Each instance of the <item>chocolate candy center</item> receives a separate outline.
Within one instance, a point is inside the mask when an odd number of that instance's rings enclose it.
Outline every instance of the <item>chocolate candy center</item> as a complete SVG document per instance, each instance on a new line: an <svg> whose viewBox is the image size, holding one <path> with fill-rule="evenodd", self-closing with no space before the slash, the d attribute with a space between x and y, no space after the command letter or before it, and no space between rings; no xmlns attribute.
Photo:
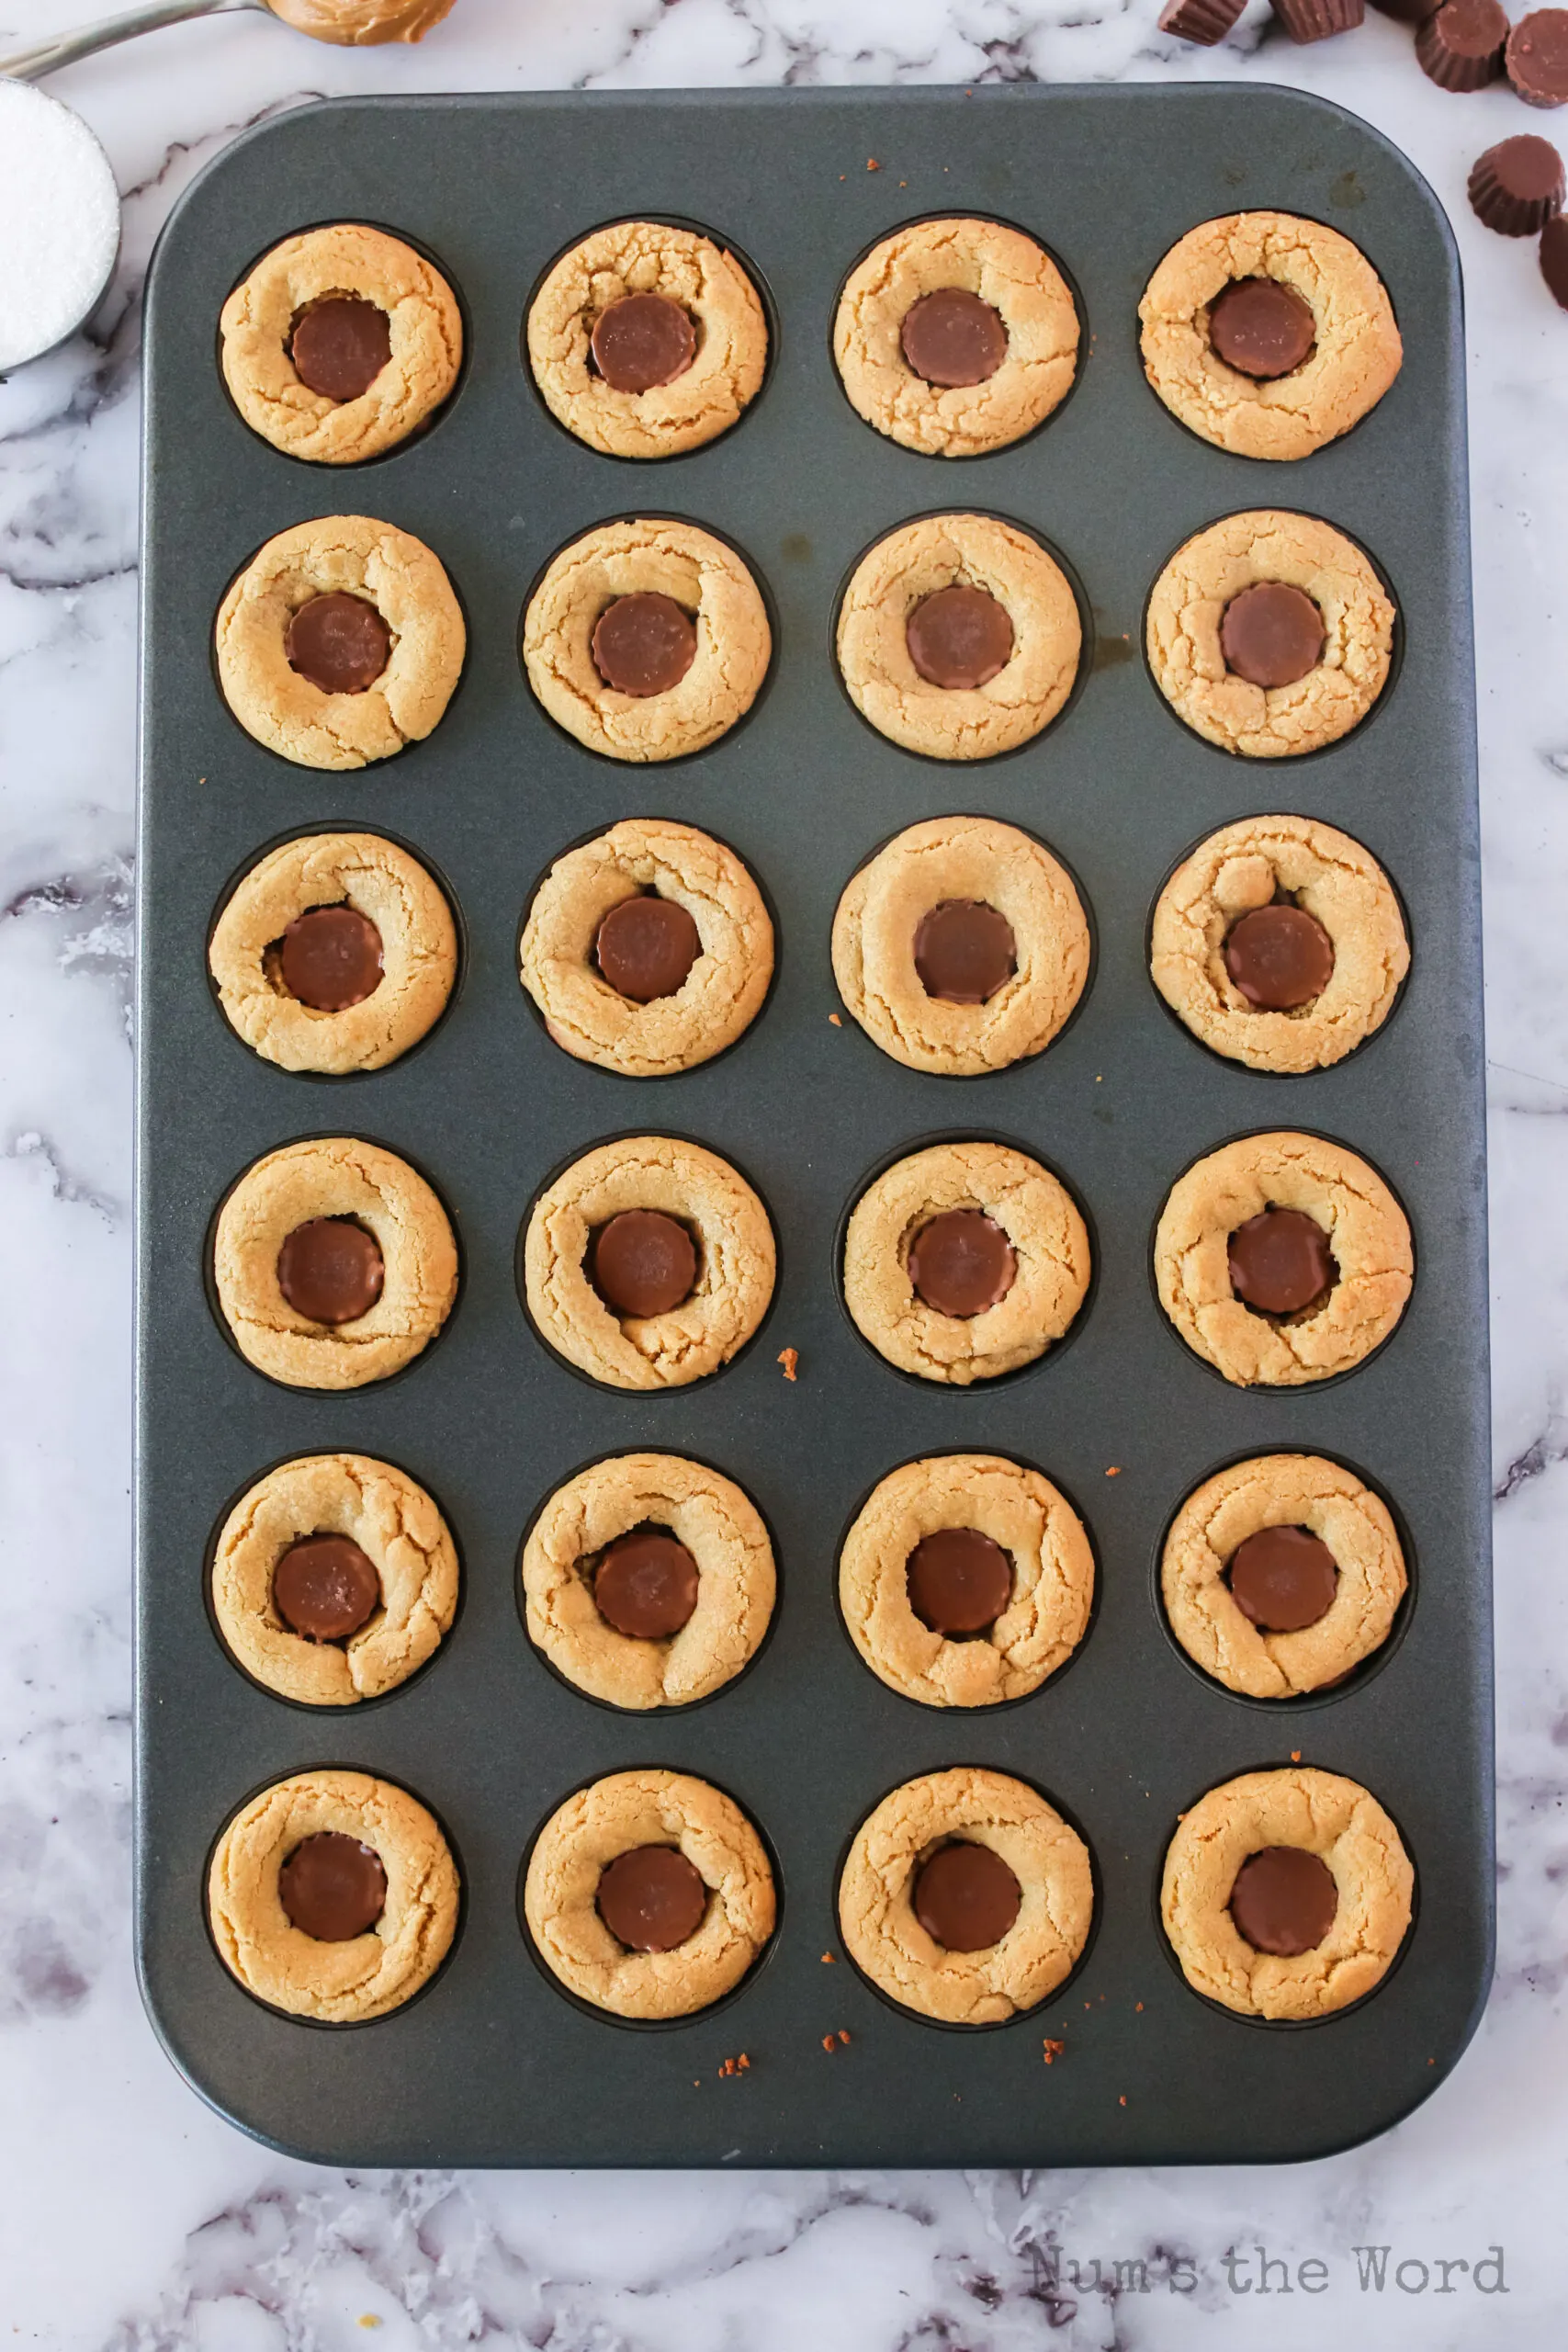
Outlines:
<svg viewBox="0 0 1568 2352"><path fill-rule="evenodd" d="M947 1951L970 1951L993 1947L1011 1929L1021 1908L1021 1892L1014 1873L1001 1857L987 1846L957 1839L939 1848L921 1867L915 1879L911 1899L916 1917L930 1936Z"/></svg>
<svg viewBox="0 0 1568 2352"><path fill-rule="evenodd" d="M600 616L592 632L592 653L595 666L607 686L635 698L647 698L671 690L684 677L696 655L696 632L693 621L674 600L660 593L637 592L615 598Z"/></svg>
<svg viewBox="0 0 1568 2352"><path fill-rule="evenodd" d="M611 1934L630 1950L655 1952L671 1951L687 1939L701 1923L707 1903L707 1888L699 1872L679 1849L651 1844L628 1850L608 1864L600 1876L596 1899L599 1915Z"/></svg>
<svg viewBox="0 0 1568 2352"><path fill-rule="evenodd" d="M272 1604L292 1632L318 1643L344 1642L367 1623L382 1601L379 1579L375 1566L358 1544L342 1534L321 1532L298 1540L281 1555L273 1571Z"/></svg>
<svg viewBox="0 0 1568 2352"><path fill-rule="evenodd" d="M290 356L297 375L311 392L343 404L365 394L390 358L389 318L376 303L354 296L329 295L309 304L296 320L290 340Z"/></svg>
<svg viewBox="0 0 1568 2352"><path fill-rule="evenodd" d="M1331 1870L1314 1854L1291 1846L1274 1846L1257 1850L1242 1864L1232 1888L1228 1903L1233 1921L1243 1939L1260 1952L1281 1957L1297 1956L1318 1946L1332 1927L1337 1909L1337 1887Z"/></svg>
<svg viewBox="0 0 1568 2352"><path fill-rule="evenodd" d="M648 894L626 899L610 910L600 922L594 944L594 956L605 982L624 998L640 1004L678 992L702 951L697 925L687 909L674 901Z"/></svg>
<svg viewBox="0 0 1568 2352"><path fill-rule="evenodd" d="M673 381L691 367L696 351L696 335L692 319L682 306L656 291L624 296L602 312L591 334L591 352L599 375L612 390L637 394Z"/></svg>
<svg viewBox="0 0 1568 2352"><path fill-rule="evenodd" d="M384 969L381 934L374 923L346 903L309 908L289 923L280 942L279 961L282 982L290 995L314 1011L336 1013L367 1000L379 987Z"/></svg>
<svg viewBox="0 0 1568 2352"><path fill-rule="evenodd" d="M1262 1631L1279 1633L1298 1632L1320 1621L1334 1601L1338 1583L1338 1568L1329 1547L1303 1526L1283 1525L1261 1529L1245 1540L1233 1555L1225 1575L1230 1590L1243 1614Z"/></svg>
<svg viewBox="0 0 1568 2352"><path fill-rule="evenodd" d="M1314 1000L1326 986L1335 967L1334 944L1324 926L1305 910L1279 901L1245 913L1230 930L1224 947L1226 968L1238 991L1255 1007L1267 1010L1293 1010Z"/></svg>
<svg viewBox="0 0 1568 2352"><path fill-rule="evenodd" d="M357 596L343 592L333 592L313 598L293 613L285 636L285 655L291 668L326 695L363 693L385 672L391 650L391 631L375 605Z"/></svg>
<svg viewBox="0 0 1568 2352"><path fill-rule="evenodd" d="M385 1270L381 1250L373 1234L351 1217L314 1217L293 1229L285 1238L276 1257L276 1279L284 1297L296 1311L314 1322L333 1326L350 1322L367 1314L381 1296Z"/></svg>
<svg viewBox="0 0 1568 2352"><path fill-rule="evenodd" d="M1270 1207L1230 1233L1228 1243L1228 1266L1233 1293L1248 1306L1269 1316L1285 1316L1302 1311L1333 1286L1339 1275L1326 1234L1313 1217L1298 1210Z"/></svg>
<svg viewBox="0 0 1568 2352"><path fill-rule="evenodd" d="M615 1314L645 1319L671 1311L689 1295L696 1281L697 1255L693 1237L682 1223L660 1211L631 1210L617 1214L592 1236L589 1278L601 1297Z"/></svg>
<svg viewBox="0 0 1568 2352"><path fill-rule="evenodd" d="M1316 604L1298 587L1280 582L1260 582L1241 592L1225 607L1221 625L1221 646L1229 671L1246 681L1265 689L1290 686L1309 674L1321 659L1326 637L1322 615Z"/></svg>
<svg viewBox="0 0 1568 2352"><path fill-rule="evenodd" d="M1310 306L1294 289L1269 276L1235 279L1222 291L1211 308L1209 322L1210 343L1218 356L1230 367L1254 379L1274 379L1294 371L1310 355L1315 344L1315 320Z"/></svg>
<svg viewBox="0 0 1568 2352"><path fill-rule="evenodd" d="M911 661L920 677L938 687L953 690L977 689L998 674L1010 658L1014 641L1013 626L1005 606L987 591L972 586L955 585L928 594L911 609L906 626L906 641Z"/></svg>
<svg viewBox="0 0 1568 2352"><path fill-rule="evenodd" d="M929 998L974 1006L988 1001L1017 970L1015 935L1006 917L987 902L969 899L948 899L938 903L922 917L914 935L913 954L917 973Z"/></svg>
<svg viewBox="0 0 1568 2352"><path fill-rule="evenodd" d="M905 358L914 373L939 389L974 386L991 378L1000 367L1008 352L1008 332L998 311L975 293L959 288L942 288L919 297L903 318L899 337Z"/></svg>
<svg viewBox="0 0 1568 2352"><path fill-rule="evenodd" d="M1557 6L1534 10L1518 19L1508 40L1506 55L1508 78L1522 99L1538 107L1555 107L1568 102L1568 11Z"/></svg>
<svg viewBox="0 0 1568 2352"><path fill-rule="evenodd" d="M319 1941L334 1942L350 1940L372 1928L384 1911L388 1877L376 1849L341 1832L321 1832L305 1838L284 1860L278 1874L278 1895L285 1913L297 1929Z"/></svg>
<svg viewBox="0 0 1568 2352"><path fill-rule="evenodd" d="M617 1631L630 1637L655 1640L671 1638L688 1623L697 1604L698 1569L691 1552L666 1529L649 1525L634 1529L606 1545L593 1577L593 1598L601 1615Z"/></svg>
<svg viewBox="0 0 1568 2352"><path fill-rule="evenodd" d="M912 1287L924 1303L940 1314L959 1318L973 1317L999 1302L1010 1291L1017 1275L1017 1256L1001 1225L980 1210L962 1209L941 1213L919 1230L909 1247L907 1264Z"/></svg>
<svg viewBox="0 0 1568 2352"><path fill-rule="evenodd" d="M957 1527L938 1530L921 1539L909 1555L907 1565L907 1589L912 1611L930 1630L943 1635L969 1635L987 1630L1007 1608L1011 1595L1012 1562L1010 1555L991 1539L973 1528Z"/></svg>

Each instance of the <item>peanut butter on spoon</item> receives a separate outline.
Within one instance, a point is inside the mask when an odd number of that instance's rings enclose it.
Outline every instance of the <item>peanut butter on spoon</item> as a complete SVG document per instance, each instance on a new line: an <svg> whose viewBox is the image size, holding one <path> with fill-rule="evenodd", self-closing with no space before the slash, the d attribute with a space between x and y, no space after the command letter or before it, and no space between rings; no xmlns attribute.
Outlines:
<svg viewBox="0 0 1568 2352"><path fill-rule="evenodd" d="M344 46L378 45L397 41L416 43L448 14L455 0L266 0L271 12L292 28L320 40Z"/></svg>

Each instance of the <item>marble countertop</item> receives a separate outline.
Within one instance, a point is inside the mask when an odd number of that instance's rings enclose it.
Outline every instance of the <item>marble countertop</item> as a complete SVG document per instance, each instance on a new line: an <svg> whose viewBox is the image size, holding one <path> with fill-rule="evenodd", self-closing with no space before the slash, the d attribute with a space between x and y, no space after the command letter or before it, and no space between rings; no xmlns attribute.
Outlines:
<svg viewBox="0 0 1568 2352"><path fill-rule="evenodd" d="M331 51L248 14L176 28L61 74L51 85L103 137L126 198L120 274L91 333L0 386L0 1220L6 1640L0 1646L0 2310L8 2341L63 2352L331 2352L368 2341L401 2352L479 2344L558 2352L881 2352L1023 2347L1319 2346L1331 2328L1369 2347L1544 2347L1568 2303L1560 2252L1568 2164L1568 1263L1561 1208L1568 1190L1568 664L1562 656L1568 503L1568 321L1544 295L1531 244L1490 237L1467 212L1464 175L1479 149L1513 130L1553 129L1499 89L1458 101L1424 80L1403 28L1376 17L1351 39L1295 51L1256 0L1222 49L1190 52L1156 33L1156 0L468 0L420 50ZM325 94L442 89L990 81L1021 78L1283 81L1332 97L1371 120L1416 159L1452 215L1467 271L1490 1058L1500 1875L1497 1978L1480 2033L1452 2075L1404 2125L1348 2156L1286 2170L764 2176L345 2175L276 2159L207 2110L174 2074L141 2016L130 1934L130 1235L139 293L156 230L192 175L243 125ZM0 0L0 50L40 38L85 14L84 0Z"/></svg>

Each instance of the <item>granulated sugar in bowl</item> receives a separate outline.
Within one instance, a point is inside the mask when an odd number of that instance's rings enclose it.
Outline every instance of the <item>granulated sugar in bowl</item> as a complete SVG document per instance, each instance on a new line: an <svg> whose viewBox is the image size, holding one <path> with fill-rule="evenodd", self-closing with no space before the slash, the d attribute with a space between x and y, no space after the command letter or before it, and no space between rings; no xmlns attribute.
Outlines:
<svg viewBox="0 0 1568 2352"><path fill-rule="evenodd" d="M114 271L119 243L119 199L109 161L89 127L69 108L28 84L0 79L0 375L55 347L86 322Z"/></svg>

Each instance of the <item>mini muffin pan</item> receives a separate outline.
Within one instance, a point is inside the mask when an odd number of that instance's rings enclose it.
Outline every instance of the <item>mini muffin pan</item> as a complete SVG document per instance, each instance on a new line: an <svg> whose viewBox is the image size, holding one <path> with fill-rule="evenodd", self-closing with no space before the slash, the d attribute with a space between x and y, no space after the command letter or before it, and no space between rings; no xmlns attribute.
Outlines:
<svg viewBox="0 0 1568 2352"><path fill-rule="evenodd" d="M1435 2087L1467 2042L1488 1984L1492 1932L1486 1314L1478 874L1461 300L1452 239L1430 190L1374 131L1321 101L1260 88L1012 87L433 98L300 107L234 142L187 193L158 247L148 302L140 1019L138 1901L141 1983L171 2056L214 2107L281 2149L348 2165L1063 2165L1308 2158L1382 2131ZM828 945L839 893L874 847L913 820L974 809L1038 833L1079 880L1099 947L1081 1012L1043 1057L996 1078L940 1083L882 1057L837 1004ZM1418 1274L1409 1309L1374 1361L1322 1388L1251 1394L1229 1387L1176 1341L1153 1295L1150 1234L1169 1185L1192 1159L1241 1131L1289 1125L1336 1136L1382 1169L1412 1217ZM713 1462L756 1499L777 1540L780 1608L754 1668L690 1713L631 1715L586 1701L545 1668L519 1623L518 1549L540 1501L589 1458L648 1447ZM857 1500L911 1454L988 1449L1038 1464L1083 1510L1100 1570L1095 1619L1073 1666L1020 1704L959 1715L903 1701L859 1663L836 1611L836 1547ZM1145 968L1149 908L1178 854L1228 819L1279 809L1325 817L1371 848L1409 910L1415 965L1388 1026L1337 1069L1281 1082L1219 1060L1169 1018ZM1149 1894L1179 1813L1215 1781L1295 1757L1363 1781L1395 1817L1416 1865L1419 1914L1396 1970L1356 2009L1303 2030L1253 2025L1206 2005L1172 1966ZM780 1280L761 1336L720 1374L673 1394L620 1395L576 1379L534 1334L513 1281L519 1225L553 1168L627 1130L692 1135L747 1173L775 1223ZM945 2030L892 2007L856 1973L837 1933L836 1872L854 1827L896 1783L960 1762L994 1767L1043 1789L1089 1842L1099 1905L1086 1959L1058 1996L1005 2028ZM634 812L691 821L734 845L776 911L780 968L761 1016L731 1053L679 1079L627 1082L557 1050L519 988L514 948L528 892L558 851ZM251 1999L219 1962L204 1920L205 1865L220 1826L259 1785L314 1764L360 1767L406 1784L446 1825L464 1883L457 1948L423 1996L364 2030L306 2028ZM740 1992L705 2017L636 2031L571 2001L533 1960L519 1919L520 1867L542 1823L584 1781L642 1764L697 1772L743 1805L777 1862L779 1929ZM439 1500L462 1553L464 1603L442 1650L406 1689L339 1713L286 1704L239 1673L212 1631L203 1585L212 1532L236 1491L281 1457L342 1447L397 1463ZM1194 222L1239 208L1281 207L1343 228L1383 277L1405 336L1404 369L1382 404L1345 439L1294 466L1235 459L1184 431L1143 379L1135 312L1155 264ZM253 1159L320 1133L369 1134L426 1172L454 1216L465 1282L441 1340L396 1381L339 1396L283 1389L246 1367L209 1310L203 1263L216 1204ZM271 533L332 513L367 513L417 534L449 569L469 624L465 677L434 734L388 763L332 776L287 764L239 729L213 683L211 626L228 581ZM973 508L1010 516L1063 553L1087 605L1082 689L1050 730L1013 755L964 766L910 757L864 728L838 687L830 646L839 583L869 542L921 513ZM1071 1340L1018 1376L964 1391L904 1379L863 1348L840 1306L835 1236L870 1173L933 1133L1006 1134L1061 1174L1090 1221L1096 1279ZM1172 547L1223 514L1269 504L1322 514L1368 547L1399 603L1404 660L1367 723L1317 756L1248 763L1197 740L1160 700L1140 650L1145 597ZM209 926L236 873L280 836L323 828L385 829L444 877L466 940L461 991L423 1049L354 1084L281 1074L227 1030L204 970ZM1275 1449L1326 1452L1386 1493L1409 1540L1413 1590L1389 1654L1339 1688L1275 1710L1219 1690L1179 1653L1159 1619L1152 1564L1173 1510L1219 1462ZM748 721L695 759L643 768L589 755L543 716L517 659L523 599L548 557L595 522L671 511L734 539L763 584L777 625L773 678ZM1087 329L1074 394L1029 440L979 461L927 460L877 436L841 395L829 348L837 292L858 254L900 221L951 210L1021 225L1070 272ZM653 467L603 458L552 424L520 357L529 289L574 237L623 215L695 220L750 257L777 339L763 391L722 441ZM294 463L247 432L221 388L213 339L228 290L277 238L338 218L384 225L435 258L462 300L470 346L457 392L425 433L363 469Z"/></svg>

